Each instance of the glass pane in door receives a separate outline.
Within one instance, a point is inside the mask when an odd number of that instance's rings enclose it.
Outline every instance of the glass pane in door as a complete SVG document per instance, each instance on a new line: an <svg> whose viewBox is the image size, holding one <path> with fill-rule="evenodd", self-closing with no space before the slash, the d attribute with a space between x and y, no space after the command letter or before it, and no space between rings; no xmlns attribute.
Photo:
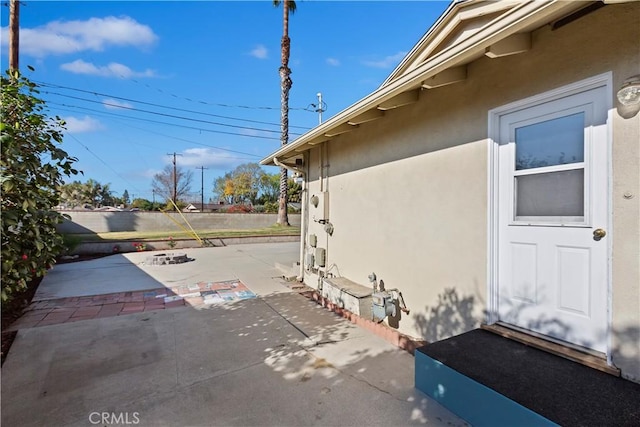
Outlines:
<svg viewBox="0 0 640 427"><path fill-rule="evenodd" d="M584 112L578 113L517 128L515 132L516 149L515 164L516 170L520 170L566 164L584 162Z"/></svg>
<svg viewBox="0 0 640 427"><path fill-rule="evenodd" d="M581 222L584 218L584 169L580 169L516 176L515 180L516 198L516 221L523 217L573 217L570 222Z"/></svg>

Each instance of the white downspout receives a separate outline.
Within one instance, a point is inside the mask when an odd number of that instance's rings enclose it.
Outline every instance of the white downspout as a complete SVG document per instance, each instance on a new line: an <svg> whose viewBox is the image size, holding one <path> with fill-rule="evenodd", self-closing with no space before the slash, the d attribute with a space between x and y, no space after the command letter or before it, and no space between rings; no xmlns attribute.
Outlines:
<svg viewBox="0 0 640 427"><path fill-rule="evenodd" d="M304 278L304 254L306 242L306 225L307 221L306 216L306 203L307 205L306 195L307 181L305 172L288 165L283 164L274 156L273 161L276 166L282 167L294 173L302 175L303 179L301 198L301 221L300 234L299 273L298 277L296 278L299 282L303 282Z"/></svg>

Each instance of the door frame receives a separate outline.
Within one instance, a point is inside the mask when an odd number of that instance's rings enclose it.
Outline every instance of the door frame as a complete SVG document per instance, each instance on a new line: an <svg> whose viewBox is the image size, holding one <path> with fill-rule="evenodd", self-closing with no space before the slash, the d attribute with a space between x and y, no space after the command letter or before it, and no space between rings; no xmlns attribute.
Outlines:
<svg viewBox="0 0 640 427"><path fill-rule="evenodd" d="M499 230L498 215L499 209L498 190L500 122L502 116L548 102L596 88L605 87L608 95L604 101L607 110L606 149L608 158L606 163L607 189L607 229L608 237L613 235L608 231L613 231L612 222L612 137L613 99L612 101L613 85L612 71L604 73L526 98L489 110L488 119L488 233L487 304L486 322L491 325L499 320L498 255ZM611 354L612 344L611 340L612 310L612 246L613 238L608 238L606 243L607 247L606 320L606 355L608 364L612 365Z"/></svg>

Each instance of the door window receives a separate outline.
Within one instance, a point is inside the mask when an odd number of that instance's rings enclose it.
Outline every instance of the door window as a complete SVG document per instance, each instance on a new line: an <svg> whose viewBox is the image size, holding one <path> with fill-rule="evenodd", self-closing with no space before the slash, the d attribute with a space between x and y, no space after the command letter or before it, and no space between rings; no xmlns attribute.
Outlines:
<svg viewBox="0 0 640 427"><path fill-rule="evenodd" d="M554 224L585 223L585 112L580 112L513 128L512 134L515 147L513 170L514 212L513 220L517 222Z"/></svg>

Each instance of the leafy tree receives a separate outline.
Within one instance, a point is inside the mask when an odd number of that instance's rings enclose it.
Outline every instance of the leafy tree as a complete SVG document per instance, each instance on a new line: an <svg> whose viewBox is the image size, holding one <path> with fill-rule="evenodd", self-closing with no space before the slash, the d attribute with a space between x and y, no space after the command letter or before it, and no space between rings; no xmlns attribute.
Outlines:
<svg viewBox="0 0 640 427"><path fill-rule="evenodd" d="M281 82L281 145L287 145L289 137L289 93L292 86L292 81L290 77L291 71L288 65L290 56L289 19L289 13L293 14L296 10L296 2L292 0L273 0L273 6L278 7L281 3L283 6L283 35L281 41L281 64L279 71ZM280 194L277 224L289 226L287 211L288 181L287 169L281 166L280 179Z"/></svg>
<svg viewBox="0 0 640 427"><path fill-rule="evenodd" d="M260 187L260 182L265 173L257 163L247 163L238 166L233 172L234 180L234 184L233 186L235 194L239 201L248 201L255 205Z"/></svg>
<svg viewBox="0 0 640 427"><path fill-rule="evenodd" d="M73 209L79 206L92 205L92 201L89 195L84 190L84 185L79 181L74 181L72 182L59 187L60 202L67 208Z"/></svg>
<svg viewBox="0 0 640 427"><path fill-rule="evenodd" d="M127 189L125 189L121 198L122 202L125 206L128 206L130 203L130 197Z"/></svg>
<svg viewBox="0 0 640 427"><path fill-rule="evenodd" d="M137 208L141 210L148 211L154 211L159 210L160 206L160 204L156 203L155 204L151 201L147 199L141 198L135 198L137 199L133 199L130 205L131 208Z"/></svg>
<svg viewBox="0 0 640 427"><path fill-rule="evenodd" d="M297 182L293 179L289 179L288 186L288 201L298 203L301 202L302 185Z"/></svg>
<svg viewBox="0 0 640 427"><path fill-rule="evenodd" d="M213 183L213 191L214 195L219 201L223 201L226 203L233 203L231 196L227 196L227 186L231 181L231 172L227 172L224 176L221 176L215 179Z"/></svg>
<svg viewBox="0 0 640 427"><path fill-rule="evenodd" d="M232 172L227 172L224 176L217 178L214 182L214 192L219 198L223 199L228 203L245 203L249 202L253 204L258 202L258 196L265 187L264 186L268 176L260 166L256 163L248 163L237 166Z"/></svg>
<svg viewBox="0 0 640 427"><path fill-rule="evenodd" d="M278 199L280 192L280 173L275 173L273 174L266 174L261 178L260 187L261 191L261 195L259 203L263 204L271 202L277 205Z"/></svg>
<svg viewBox="0 0 640 427"><path fill-rule="evenodd" d="M51 209L59 203L58 187L62 185L64 177L79 173L72 165L78 160L57 146L63 142L63 121L58 117L53 118L46 115L45 103L37 97L38 92L37 85L15 71L11 71L1 78L0 166L1 204L2 214L0 218L2 231L1 238L2 271L1 297L3 301L9 300L32 279L44 275L48 267L54 263L56 256L64 250L64 243L55 226L63 221L63 216Z"/></svg>
<svg viewBox="0 0 640 427"><path fill-rule="evenodd" d="M185 200L190 194L193 177L193 173L189 170L185 170L180 167L176 167L175 178L174 177L174 169L172 165L166 165L163 171L155 175L152 182L152 188L154 192L162 197L164 197L167 202L172 199L174 188L174 181L176 184L176 204L180 205L177 201ZM172 207L171 202L167 205Z"/></svg>
<svg viewBox="0 0 640 427"><path fill-rule="evenodd" d="M280 173L275 173L273 174L264 174L261 179L260 186L260 196L258 199L258 203L264 205L268 212L269 213L273 213L278 212L279 186L280 182ZM289 177L288 182L288 202L300 202L301 196L302 186L293 179ZM274 212L271 204L275 204L276 208ZM267 208L267 203L270 206Z"/></svg>
<svg viewBox="0 0 640 427"><path fill-rule="evenodd" d="M60 197L63 204L70 208L74 208L78 206L89 205L95 208L106 206L112 206L118 203L119 199L114 197L113 193L110 189L110 184L102 184L92 179L88 179L85 183L79 181L75 181L71 183L60 186Z"/></svg>

